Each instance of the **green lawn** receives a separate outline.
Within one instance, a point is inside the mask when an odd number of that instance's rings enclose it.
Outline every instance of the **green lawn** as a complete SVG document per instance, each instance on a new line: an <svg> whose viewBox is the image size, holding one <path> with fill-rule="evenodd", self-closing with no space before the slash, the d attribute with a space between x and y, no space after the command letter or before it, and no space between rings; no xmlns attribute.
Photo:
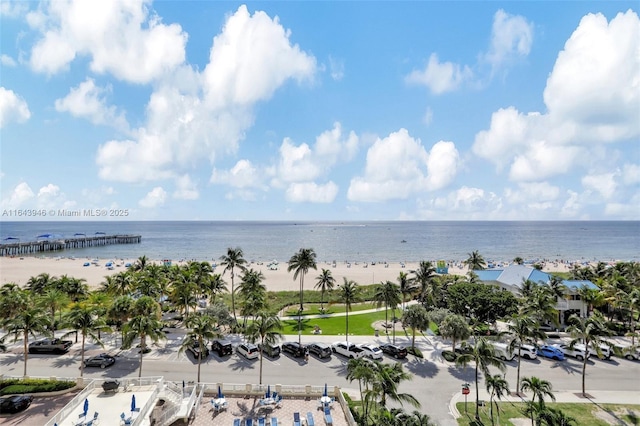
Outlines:
<svg viewBox="0 0 640 426"><path fill-rule="evenodd" d="M337 303L329 305L330 304L324 303L325 314L329 314L342 313L346 311L344 304ZM303 316L310 315L317 315L321 314L320 308L321 304L309 303L305 303L304 306L305 309L302 314ZM374 309L377 307L375 303L371 302L366 302L362 303L352 304L351 311L349 312L355 312L363 310ZM297 315L299 306L292 306L285 311L285 316L293 316ZM389 309L389 318L392 318L392 313ZM396 316L400 312L396 308Z"/></svg>
<svg viewBox="0 0 640 426"><path fill-rule="evenodd" d="M640 411L640 405L599 404L583 403L547 403L547 406L562 410L567 415L572 417L576 420L576 424L582 426L609 426L609 423L597 417L595 413L599 411L605 411L612 414L623 422L618 424L636 425L640 425L640 417L637 416ZM526 418L521 411L525 404L519 403L499 402L500 411L500 420L498 423L495 408L494 406L494 419L496 425L505 426L514 426L508 419L515 418ZM468 411L465 415L465 406L464 402L457 402L457 409L462 415L458 420L458 425L465 426L476 424L473 420L474 414L474 407L475 401L469 400L467 408ZM487 400L487 405L480 408L480 417L484 425L490 425L490 411Z"/></svg>
<svg viewBox="0 0 640 426"><path fill-rule="evenodd" d="M302 319L302 334L307 335L313 335L313 330L316 325L320 327L323 335L337 335L345 333L346 320L345 316L311 319ZM358 335L373 335L375 331L371 324L376 321L384 320L385 316L384 311L372 313L362 314L349 314L349 334ZM282 322L283 326L282 334L298 334L298 320L287 320Z"/></svg>

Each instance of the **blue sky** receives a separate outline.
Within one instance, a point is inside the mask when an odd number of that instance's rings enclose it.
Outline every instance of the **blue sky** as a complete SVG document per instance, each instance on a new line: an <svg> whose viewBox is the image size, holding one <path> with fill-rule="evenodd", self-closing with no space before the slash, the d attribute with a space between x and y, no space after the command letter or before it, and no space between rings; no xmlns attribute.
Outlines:
<svg viewBox="0 0 640 426"><path fill-rule="evenodd" d="M282 2L146 1L142 0L27 2L1 0L0 175L2 220L23 220L30 210L46 215L26 219L70 220L61 213L79 211L84 219L85 210L107 209L107 220L599 220L640 219L640 22L636 2ZM126 211L126 216L110 216L112 211Z"/></svg>

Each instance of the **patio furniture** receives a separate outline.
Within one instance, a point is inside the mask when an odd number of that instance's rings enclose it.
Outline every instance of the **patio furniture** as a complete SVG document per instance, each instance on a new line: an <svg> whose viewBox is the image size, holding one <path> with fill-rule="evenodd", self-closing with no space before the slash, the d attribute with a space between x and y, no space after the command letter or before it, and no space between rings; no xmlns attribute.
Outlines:
<svg viewBox="0 0 640 426"><path fill-rule="evenodd" d="M327 426L332 426L333 424L330 408L331 407L325 406L324 410L324 414L325 422Z"/></svg>
<svg viewBox="0 0 640 426"><path fill-rule="evenodd" d="M278 419L275 417L271 417L271 426L278 426Z"/></svg>
<svg viewBox="0 0 640 426"><path fill-rule="evenodd" d="M264 417L260 417L259 419L258 417L258 426L266 426L265 421L266 419Z"/></svg>
<svg viewBox="0 0 640 426"><path fill-rule="evenodd" d="M294 417L293 426L301 426L300 413L298 412L294 412L293 415Z"/></svg>
<svg viewBox="0 0 640 426"><path fill-rule="evenodd" d="M103 382L102 387L104 392L116 392L120 386L120 382L116 380L107 380Z"/></svg>
<svg viewBox="0 0 640 426"><path fill-rule="evenodd" d="M234 420L233 426L241 426L241 420L237 418L235 419Z"/></svg>
<svg viewBox="0 0 640 426"><path fill-rule="evenodd" d="M253 426L253 419L250 418L245 420L245 426Z"/></svg>
<svg viewBox="0 0 640 426"><path fill-rule="evenodd" d="M308 412L307 415L307 426L315 426L314 417L313 419L313 414L310 412Z"/></svg>

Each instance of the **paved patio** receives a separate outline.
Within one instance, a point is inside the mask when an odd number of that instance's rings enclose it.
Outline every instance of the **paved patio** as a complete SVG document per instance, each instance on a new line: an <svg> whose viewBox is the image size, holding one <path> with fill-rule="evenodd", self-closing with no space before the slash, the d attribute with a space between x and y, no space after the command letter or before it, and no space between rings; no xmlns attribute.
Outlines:
<svg viewBox="0 0 640 426"><path fill-rule="evenodd" d="M229 404L228 409L220 412L214 412L210 403L212 396L204 396L195 418L190 424L194 426L205 426L209 425L232 426L235 418L243 419L253 418L255 426L259 417L265 417L269 422L272 417L277 417L279 426L285 425L289 426L293 425L293 412L299 412L301 417L306 419L307 412L312 412L316 426L324 426L325 422L323 413L318 408L318 398L295 398L285 397L282 402L282 407L267 411L260 407L258 397L243 398L239 397L225 397ZM331 412L334 426L348 426L341 405L337 402L332 405Z"/></svg>

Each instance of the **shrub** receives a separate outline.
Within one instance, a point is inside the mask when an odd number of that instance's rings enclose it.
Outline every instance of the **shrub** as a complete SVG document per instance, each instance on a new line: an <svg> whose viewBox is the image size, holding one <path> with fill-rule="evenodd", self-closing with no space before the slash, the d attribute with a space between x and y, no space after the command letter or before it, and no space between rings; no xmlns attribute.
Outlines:
<svg viewBox="0 0 640 426"><path fill-rule="evenodd" d="M68 389L73 387L77 384L72 381L63 381L43 379L4 379L0 381L0 395L33 393L46 392L50 392Z"/></svg>

